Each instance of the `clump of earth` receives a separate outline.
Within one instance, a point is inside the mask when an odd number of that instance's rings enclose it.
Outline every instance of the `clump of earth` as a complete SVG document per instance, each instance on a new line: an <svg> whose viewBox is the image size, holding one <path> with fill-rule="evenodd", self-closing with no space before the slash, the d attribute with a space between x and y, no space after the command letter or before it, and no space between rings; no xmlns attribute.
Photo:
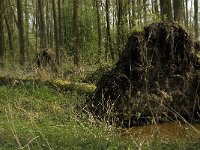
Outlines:
<svg viewBox="0 0 200 150"><path fill-rule="evenodd" d="M197 54L200 48L199 43L195 41L191 35L181 26L173 22L160 22L146 26L142 32L135 32L129 37L126 45L118 61L113 69L102 76L100 80L98 81L96 90L90 102L88 102L88 106L93 115L99 119L107 122L110 124L117 126L127 127L172 121L195 122L195 123L200 122L200 59Z"/></svg>

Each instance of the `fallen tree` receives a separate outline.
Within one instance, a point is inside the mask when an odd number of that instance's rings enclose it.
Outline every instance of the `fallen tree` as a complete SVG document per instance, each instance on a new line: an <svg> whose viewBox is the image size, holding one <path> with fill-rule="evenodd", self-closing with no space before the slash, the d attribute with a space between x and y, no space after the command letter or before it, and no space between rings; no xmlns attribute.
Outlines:
<svg viewBox="0 0 200 150"><path fill-rule="evenodd" d="M96 87L95 85L86 83L80 83L72 82L65 80L44 80L37 78L20 78L4 76L0 76L0 86L8 86L15 87L27 85L35 86L40 86L44 85L63 92L71 91L75 91L79 94L81 94L89 96L93 93Z"/></svg>
<svg viewBox="0 0 200 150"><path fill-rule="evenodd" d="M134 32L129 38L125 48L116 65L111 71L104 75L102 77L97 84L96 90L92 98L88 103L89 111L98 118L116 126L120 126L127 127L135 125L142 125L152 123L166 122L172 120L195 122L200 122L200 60L197 55L197 51L199 51L199 44L193 40L192 36L178 24L171 22L162 22L158 23L154 23L144 28L143 32Z"/></svg>

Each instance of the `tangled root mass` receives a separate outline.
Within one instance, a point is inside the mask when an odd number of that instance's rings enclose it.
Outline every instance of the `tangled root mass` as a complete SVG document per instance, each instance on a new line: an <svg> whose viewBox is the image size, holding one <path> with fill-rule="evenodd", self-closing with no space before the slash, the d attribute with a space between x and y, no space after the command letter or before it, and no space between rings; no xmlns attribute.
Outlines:
<svg viewBox="0 0 200 150"><path fill-rule="evenodd" d="M182 27L175 23L171 22L161 22L159 23L154 23L144 28L143 32L134 32L129 38L125 48L116 65L111 71L104 75L102 77L97 84L97 88L91 100L88 104L91 112L100 119L108 122L117 126L129 127L129 126L178 120L181 121L200 122L200 60L197 54L200 46L192 38Z"/></svg>

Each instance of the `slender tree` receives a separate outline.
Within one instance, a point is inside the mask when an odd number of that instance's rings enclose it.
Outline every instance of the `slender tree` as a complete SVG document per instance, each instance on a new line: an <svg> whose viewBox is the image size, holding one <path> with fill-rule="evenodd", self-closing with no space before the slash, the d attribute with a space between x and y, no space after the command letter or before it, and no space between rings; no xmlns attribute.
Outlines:
<svg viewBox="0 0 200 150"><path fill-rule="evenodd" d="M185 0L185 26L188 27L188 16L189 18L188 11L188 0Z"/></svg>
<svg viewBox="0 0 200 150"><path fill-rule="evenodd" d="M117 48L116 48L118 52L118 56L120 53L120 49L121 51L123 46L124 40L124 16L123 11L124 13L123 8L123 4L122 0L118 0L117 3L117 35L116 40L117 44Z"/></svg>
<svg viewBox="0 0 200 150"><path fill-rule="evenodd" d="M140 26L142 25L142 12L141 14L142 6L142 1L141 0L137 0L137 4L136 2L137 6L137 11L136 11L137 13L137 17L136 17L138 21L137 20L137 25Z"/></svg>
<svg viewBox="0 0 200 150"><path fill-rule="evenodd" d="M198 39L198 0L194 0L194 26L195 38Z"/></svg>
<svg viewBox="0 0 200 150"><path fill-rule="evenodd" d="M14 56L14 39L13 35L14 29L13 25L14 27L13 17L10 16L12 16L12 13L10 8L8 8L4 16L6 26L8 38L9 47L9 51L11 55L12 64L14 64L14 59L15 61ZM8 17L9 15L10 17Z"/></svg>
<svg viewBox="0 0 200 150"><path fill-rule="evenodd" d="M100 63L101 62L101 58L102 44L102 35L101 31L102 33L101 28L101 24L100 11L99 0L95 0L96 11L97 17L97 23L98 37L98 62Z"/></svg>
<svg viewBox="0 0 200 150"><path fill-rule="evenodd" d="M109 50L110 52L110 53L112 61L114 61L114 54L112 44L112 42L110 30L110 12L109 10L110 6L109 8L110 2L111 1L107 0L104 2L106 3L105 8L106 6L106 45L105 58L106 62L107 60L107 55Z"/></svg>
<svg viewBox="0 0 200 150"><path fill-rule="evenodd" d="M131 3L132 1L131 6L132 15L131 18L131 27L134 27L136 24L136 20L135 22L136 18L136 5L135 1L130 0Z"/></svg>
<svg viewBox="0 0 200 150"><path fill-rule="evenodd" d="M4 65L4 60L3 62L4 56L4 7L3 2L5 1L1 0L0 3L0 67L3 67Z"/></svg>
<svg viewBox="0 0 200 150"><path fill-rule="evenodd" d="M143 13L144 25L148 24L147 23L147 0L143 0Z"/></svg>
<svg viewBox="0 0 200 150"><path fill-rule="evenodd" d="M73 0L73 43L74 59L74 63L78 68L80 64L79 63L80 59L79 48L79 34L78 19L79 4L79 0Z"/></svg>
<svg viewBox="0 0 200 150"><path fill-rule="evenodd" d="M18 26L19 35L20 51L20 65L23 66L24 66L25 62L25 50L26 52L25 47L26 49L25 43L25 39L24 24L23 13L23 9L22 0L17 0L17 10Z"/></svg>
<svg viewBox="0 0 200 150"><path fill-rule="evenodd" d="M156 15L157 16L159 16L159 10L158 5L159 7L158 2L158 0L153 0L151 1L152 5L152 13Z"/></svg>
<svg viewBox="0 0 200 150"><path fill-rule="evenodd" d="M62 42L63 40L62 33L62 9L61 0L58 0L58 38L59 36L58 40L59 38L59 44L61 48L63 44Z"/></svg>
<svg viewBox="0 0 200 150"><path fill-rule="evenodd" d="M55 0L52 0L52 9L53 13L54 27L54 41L55 45L56 59L56 63L59 64L60 62L60 53L59 42L58 29L57 16L56 7Z"/></svg>
<svg viewBox="0 0 200 150"><path fill-rule="evenodd" d="M42 0L38 0L38 4L39 16L39 29L40 29L39 31L40 35L39 33L40 37L40 48L43 49L47 47L46 30L45 31L46 27L44 13L44 1Z"/></svg>
<svg viewBox="0 0 200 150"><path fill-rule="evenodd" d="M30 26L29 17L30 19L29 14L29 1L27 0L25 0L25 7L26 5L25 9L25 13L24 11L25 15L25 32L26 46L26 50L25 54L26 52L26 57L29 58L30 58L29 48L30 44L29 37L29 28Z"/></svg>

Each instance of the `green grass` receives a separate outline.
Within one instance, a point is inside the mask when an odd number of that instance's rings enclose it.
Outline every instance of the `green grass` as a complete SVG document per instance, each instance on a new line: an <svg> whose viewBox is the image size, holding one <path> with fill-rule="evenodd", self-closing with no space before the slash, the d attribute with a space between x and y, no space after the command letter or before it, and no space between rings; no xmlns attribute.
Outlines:
<svg viewBox="0 0 200 150"><path fill-rule="evenodd" d="M178 140L174 139L166 141L159 138L152 137L149 139L134 138L130 136L125 136L119 133L115 128L100 122L95 122L90 115L86 114L83 109L85 105L86 98L83 94L79 94L75 91L71 91L61 92L46 85L40 85L27 83L25 84L21 84L17 86L8 85L0 86L0 150L30 149L31 150L50 150L83 149L87 150L92 149L100 149L119 150L124 149L128 150L137 149L198 149L200 145L198 142L198 138L187 140L188 139Z"/></svg>

